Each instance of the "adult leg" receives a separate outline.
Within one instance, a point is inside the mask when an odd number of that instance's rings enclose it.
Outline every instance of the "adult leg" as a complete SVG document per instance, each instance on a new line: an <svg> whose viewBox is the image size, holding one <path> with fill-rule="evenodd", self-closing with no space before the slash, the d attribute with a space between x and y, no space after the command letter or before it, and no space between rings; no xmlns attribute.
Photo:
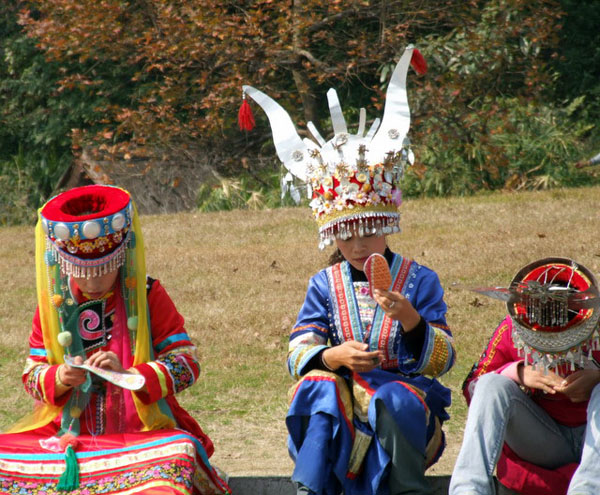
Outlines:
<svg viewBox="0 0 600 495"><path fill-rule="evenodd" d="M462 444L452 475L449 493L453 495L465 494L492 495L496 494L493 479L493 473L505 441L518 456L529 462L551 469L576 460L577 455L552 418L526 395L515 382L505 376L489 373L478 379L470 406Z"/></svg>
<svg viewBox="0 0 600 495"><path fill-rule="evenodd" d="M291 479L297 482L297 495L304 495L324 492L328 480L331 475L332 464L329 457L332 434L332 417L322 412L303 418L304 438L295 460L295 468Z"/></svg>
<svg viewBox="0 0 600 495"><path fill-rule="evenodd" d="M376 428L377 437L382 446L391 457L391 463L388 481L390 489L390 495L426 495L431 493L431 488L425 477L425 456L411 445L398 427L396 422L382 401L378 400L375 405L377 413Z"/></svg>
<svg viewBox="0 0 600 495"><path fill-rule="evenodd" d="M596 385L592 392L587 410L587 426L585 432L585 436L582 455L579 467L575 473L569 486L568 495L595 495L600 494L600 385Z"/></svg>

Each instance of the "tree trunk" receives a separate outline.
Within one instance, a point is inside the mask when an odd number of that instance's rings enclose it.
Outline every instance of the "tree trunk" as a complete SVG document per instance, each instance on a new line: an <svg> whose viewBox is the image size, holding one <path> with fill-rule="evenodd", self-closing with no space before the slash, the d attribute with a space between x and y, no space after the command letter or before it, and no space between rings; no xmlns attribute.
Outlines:
<svg viewBox="0 0 600 495"><path fill-rule="evenodd" d="M309 79L302 66L302 57L297 54L297 63L292 70L293 77L297 90L300 95L304 112L304 116L307 122L312 121L316 123L317 119L317 102L311 87ZM303 11L303 4L302 0L293 0L292 5L292 49L296 55L302 48L300 38L301 22Z"/></svg>

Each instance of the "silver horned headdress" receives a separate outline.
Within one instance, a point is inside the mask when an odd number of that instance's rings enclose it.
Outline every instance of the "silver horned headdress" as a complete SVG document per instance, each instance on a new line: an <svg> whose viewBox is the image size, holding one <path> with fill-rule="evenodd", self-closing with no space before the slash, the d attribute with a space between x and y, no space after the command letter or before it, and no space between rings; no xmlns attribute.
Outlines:
<svg viewBox="0 0 600 495"><path fill-rule="evenodd" d="M387 89L384 111L382 119L377 118L366 133L366 112L364 108L360 109L358 131L354 134L349 133L336 91L330 88L327 95L334 135L328 142L323 138L311 121L306 126L315 140L300 137L288 113L269 96L250 86L243 86L244 93L261 106L269 120L278 157L288 171L285 181L292 182L294 177L306 183L308 195L313 198L310 205L319 227L320 241L319 248L331 244L335 238L349 238L353 226L357 226L359 236L365 233L388 234L400 232L398 208L402 200L399 184L406 167L414 161L407 136L410 124L410 113L406 89L406 75L415 49L410 45L402 56L393 73Z"/></svg>

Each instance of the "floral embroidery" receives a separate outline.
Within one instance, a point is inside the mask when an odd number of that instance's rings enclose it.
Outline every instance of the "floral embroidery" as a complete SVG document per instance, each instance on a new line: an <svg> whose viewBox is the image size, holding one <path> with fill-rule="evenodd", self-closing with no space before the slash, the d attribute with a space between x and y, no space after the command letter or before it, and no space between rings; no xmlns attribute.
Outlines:
<svg viewBox="0 0 600 495"><path fill-rule="evenodd" d="M171 460L163 463L138 468L134 467L124 472L114 472L87 480L83 476L80 484L80 488L70 492L73 495L91 495L111 493L142 486L149 482L158 483L162 481L167 485L176 485L180 487L184 487L191 493L196 470L188 463L177 460ZM57 480L48 481L44 480L22 480L0 478L0 487L1 493L12 495L52 495L64 493L56 490Z"/></svg>
<svg viewBox="0 0 600 495"><path fill-rule="evenodd" d="M166 367L173 380L174 389L176 393L181 391L192 385L195 381L194 376L187 364L185 356L180 353L180 349L175 349L174 352L169 352L159 357L158 361Z"/></svg>
<svg viewBox="0 0 600 495"><path fill-rule="evenodd" d="M28 373L24 386L27 393L32 396L36 400L43 401L43 396L40 390L39 377L41 373L44 369L48 368L48 365L36 363L28 358L24 374Z"/></svg>

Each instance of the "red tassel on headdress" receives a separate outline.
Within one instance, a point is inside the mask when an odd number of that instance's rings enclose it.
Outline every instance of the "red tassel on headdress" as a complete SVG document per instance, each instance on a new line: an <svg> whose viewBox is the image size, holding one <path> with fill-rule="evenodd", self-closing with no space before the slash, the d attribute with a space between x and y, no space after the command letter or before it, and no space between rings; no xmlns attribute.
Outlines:
<svg viewBox="0 0 600 495"><path fill-rule="evenodd" d="M427 71L427 65L426 61L423 56L418 49L414 48L411 60L411 64L413 68L419 75L424 75Z"/></svg>
<svg viewBox="0 0 600 495"><path fill-rule="evenodd" d="M255 122L253 114L250 106L244 93L243 98L243 102L239 110L238 115L238 122L240 130L251 131L255 126Z"/></svg>

